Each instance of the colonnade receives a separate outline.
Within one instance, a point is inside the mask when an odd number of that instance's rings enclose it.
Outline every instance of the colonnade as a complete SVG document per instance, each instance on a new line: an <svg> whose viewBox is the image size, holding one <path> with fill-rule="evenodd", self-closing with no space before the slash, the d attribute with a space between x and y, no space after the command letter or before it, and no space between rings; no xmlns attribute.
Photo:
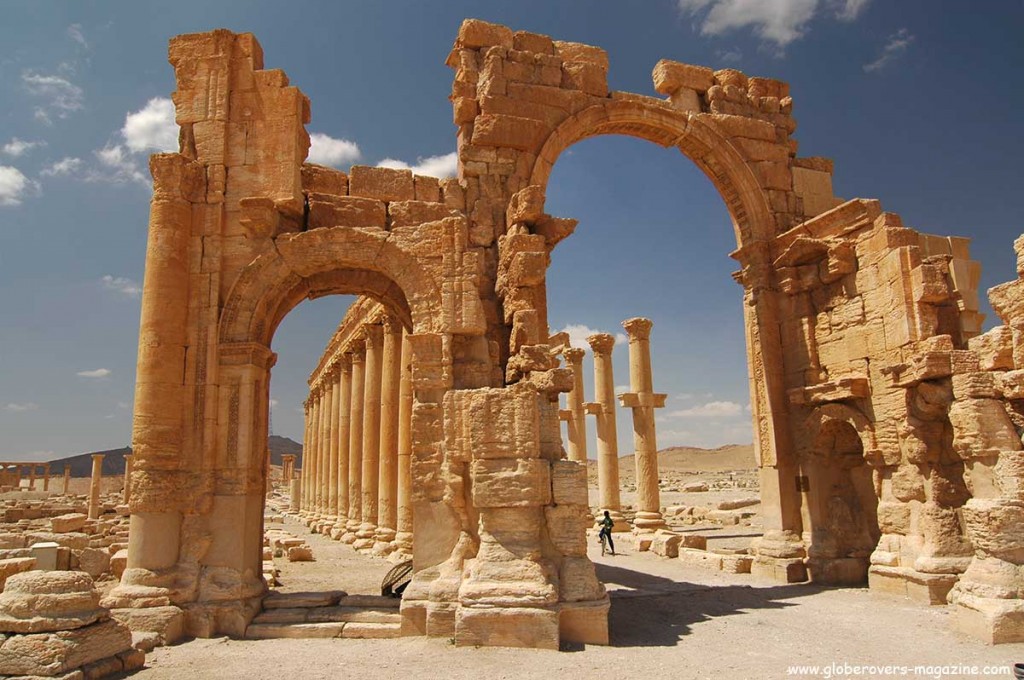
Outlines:
<svg viewBox="0 0 1024 680"><path fill-rule="evenodd" d="M383 556L393 554L395 559L411 557L412 508L411 503L411 352L406 329L393 317L380 313L368 317L354 327L344 328L344 338L326 353L323 362L311 379L309 397L305 403L304 457L297 486L298 512L314 530L351 545L357 550Z"/></svg>
<svg viewBox="0 0 1024 680"><path fill-rule="evenodd" d="M22 462L0 462L0 486L8 486L20 489L22 479L27 475L29 479L29 490L36 490L36 484L39 468L42 468L42 491L49 491L50 469L49 463Z"/></svg>
<svg viewBox="0 0 1024 680"><path fill-rule="evenodd" d="M567 396L568 409L561 411L559 416L568 423L568 456L570 460L586 461L588 448L585 421L587 414L596 420L599 500L598 522L606 509L615 523L613 531L626 531L630 529L622 514L620 491L617 437L615 383L613 374L612 353L616 340L611 334L597 333L586 338L594 357L595 401L586 403L583 392L583 349L567 347L561 353L573 375L572 389ZM664 406L666 394L654 393L650 354L650 333L654 323L647 318L635 317L622 322L629 339L630 371L630 391L617 396L621 406L632 409L637 491L637 510L632 530L643 533L666 527L660 509L660 492L658 484L658 461L654 409Z"/></svg>

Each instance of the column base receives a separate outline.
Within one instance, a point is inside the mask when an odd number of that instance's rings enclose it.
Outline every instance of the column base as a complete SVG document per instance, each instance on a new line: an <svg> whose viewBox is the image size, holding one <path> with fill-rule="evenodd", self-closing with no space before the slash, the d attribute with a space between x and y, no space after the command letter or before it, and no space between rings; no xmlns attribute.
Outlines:
<svg viewBox="0 0 1024 680"><path fill-rule="evenodd" d="M813 583L824 585L843 586L864 586L868 580L869 559L866 557L830 558L812 557L805 560L809 580Z"/></svg>
<svg viewBox="0 0 1024 680"><path fill-rule="evenodd" d="M946 605L950 591L959 579L958 574L933 574L920 572L906 567L897 567L877 565L871 565L868 571L868 586L872 592L904 597L921 604L930 605Z"/></svg>
<svg viewBox="0 0 1024 680"><path fill-rule="evenodd" d="M356 534L357 539L352 544L355 549L361 551L367 551L372 550L375 540L376 525L367 522L363 522Z"/></svg>
<svg viewBox="0 0 1024 680"><path fill-rule="evenodd" d="M777 558L758 555L754 559L751 565L751 574L756 577L764 578L780 583L799 583L808 581L807 570L803 558Z"/></svg>
<svg viewBox="0 0 1024 680"><path fill-rule="evenodd" d="M955 629L988 644L998 644L1018 642L1024 642L1024 601L1016 599L983 598L955 589L950 595L953 613L952 624Z"/></svg>
<svg viewBox="0 0 1024 680"><path fill-rule="evenodd" d="M408 559L411 559L413 548L413 536L411 532L399 530L395 536L395 542L397 551L409 555Z"/></svg>
<svg viewBox="0 0 1024 680"><path fill-rule="evenodd" d="M559 604L559 638L564 641L584 644L609 645L608 616L610 605L610 600L607 594L603 600L579 602L563 602Z"/></svg>
<svg viewBox="0 0 1024 680"><path fill-rule="evenodd" d="M638 511L635 516L633 531L636 533L653 533L658 530L667 528L667 525L661 513L657 512Z"/></svg>
<svg viewBox="0 0 1024 680"><path fill-rule="evenodd" d="M476 607L458 606L455 619L455 646L490 646L536 648L557 650L559 646L559 612L555 610L523 607Z"/></svg>

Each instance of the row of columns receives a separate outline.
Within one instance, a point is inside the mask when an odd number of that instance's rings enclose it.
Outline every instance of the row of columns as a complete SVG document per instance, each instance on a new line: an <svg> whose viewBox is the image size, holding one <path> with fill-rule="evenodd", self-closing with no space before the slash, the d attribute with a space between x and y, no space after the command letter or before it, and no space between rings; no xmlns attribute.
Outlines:
<svg viewBox="0 0 1024 680"><path fill-rule="evenodd" d="M583 348L567 348L562 353L573 374L573 387L567 396L568 409L561 412L561 418L568 423L568 459L583 462L587 461L587 439L585 417L590 414L596 419L599 502L598 521L606 510L615 523L614 531L624 531L629 529L621 510L617 437L615 384L612 363L612 352L616 339L608 333L597 333L586 338L594 357L595 402L585 402L582 374ZM650 532L666 526L660 508L658 461L654 409L664 407L666 395L653 392L653 380L650 356L650 334L654 323L648 319L636 316L623 322L629 341L630 375L630 391L617 396L620 404L632 410L637 490L637 508L633 530L639 532Z"/></svg>
<svg viewBox="0 0 1024 680"><path fill-rule="evenodd" d="M50 469L50 463L12 463L0 462L0 485L20 488L21 481L25 475L24 469L28 469L29 485L29 490L35 490L37 475L37 471L39 467L43 467L43 491L49 491Z"/></svg>
<svg viewBox="0 0 1024 680"><path fill-rule="evenodd" d="M412 555L412 519L410 494L411 414L411 350L407 333L400 322L385 316L382 321L364 324L318 378L305 405L304 457L298 493L298 510L314 529L350 544L358 550L385 556L396 551L402 556Z"/></svg>

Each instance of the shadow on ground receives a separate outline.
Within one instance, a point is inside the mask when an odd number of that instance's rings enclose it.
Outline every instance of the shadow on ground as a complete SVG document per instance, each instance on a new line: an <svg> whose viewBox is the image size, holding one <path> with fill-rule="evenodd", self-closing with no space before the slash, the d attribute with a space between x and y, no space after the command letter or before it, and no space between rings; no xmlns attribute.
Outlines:
<svg viewBox="0 0 1024 680"><path fill-rule="evenodd" d="M760 588L744 585L708 586L673 580L637 571L604 564L596 564L598 579L610 586L611 608L609 616L610 644L616 647L676 646L694 624L724 616L742 615L750 610L765 609L779 609L795 605L787 600L823 592L824 588L808 584L782 585Z"/></svg>

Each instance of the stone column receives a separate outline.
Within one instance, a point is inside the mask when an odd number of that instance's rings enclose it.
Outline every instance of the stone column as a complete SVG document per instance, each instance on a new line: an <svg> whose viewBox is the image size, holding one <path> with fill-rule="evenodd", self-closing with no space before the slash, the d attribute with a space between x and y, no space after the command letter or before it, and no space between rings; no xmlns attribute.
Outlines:
<svg viewBox="0 0 1024 680"><path fill-rule="evenodd" d="M294 460L294 455L290 454L282 454L282 483L287 488L288 488L292 479L292 464Z"/></svg>
<svg viewBox="0 0 1024 680"><path fill-rule="evenodd" d="M66 463L64 467L63 480L63 495L69 495L69 491L71 475L71 466Z"/></svg>
<svg viewBox="0 0 1024 680"><path fill-rule="evenodd" d="M586 413L596 417L597 431L599 492L599 505L598 522L602 518L604 510L608 510L615 523L613 531L628 531L630 527L621 514L617 441L617 434L612 356L615 340L610 334L598 333L588 337L587 342L591 346L594 358L595 392L595 402L585 404Z"/></svg>
<svg viewBox="0 0 1024 680"><path fill-rule="evenodd" d="M567 348L563 354L573 373L573 389L568 393L567 398L568 412L567 417L569 450L568 454L569 460L586 463L588 455L585 416L582 360L585 352L582 348Z"/></svg>
<svg viewBox="0 0 1024 680"><path fill-rule="evenodd" d="M309 443L310 437L310 429L309 424L310 420L309 411L310 407L308 398L303 402L304 412L304 430L302 454L303 458L303 463L300 469L300 490L301 494L299 504L299 514L304 517L306 510L306 475L308 468L307 464L310 447Z"/></svg>
<svg viewBox="0 0 1024 680"><path fill-rule="evenodd" d="M309 525L318 518L319 453L320 431L320 414L321 406L319 384L311 389L311 448L309 452L308 503Z"/></svg>
<svg viewBox="0 0 1024 680"><path fill-rule="evenodd" d="M653 322L647 318L636 317L626 320L622 324L629 338L630 378L631 391L620 396L621 405L632 409L634 438L636 479L638 504L634 529L640 532L651 532L666 526L660 508L658 457L655 428L654 409L664 407L666 395L653 393L653 382L650 355L650 334Z"/></svg>
<svg viewBox="0 0 1024 680"><path fill-rule="evenodd" d="M133 469L133 454L124 454L125 465L123 495L123 504L128 504L130 500L131 496L132 482L131 477Z"/></svg>
<svg viewBox="0 0 1024 680"><path fill-rule="evenodd" d="M102 478L102 463L104 458L104 454L92 454L92 466L88 510L88 518L95 519L99 517L101 484Z"/></svg>
<svg viewBox="0 0 1024 680"><path fill-rule="evenodd" d="M365 329L366 351L365 380L363 406L362 505L362 521L358 534L358 540L353 544L356 549L363 550L372 548L378 520L378 499L381 413L380 407L382 369L383 331L381 324L366 324Z"/></svg>
<svg viewBox="0 0 1024 680"><path fill-rule="evenodd" d="M380 406L380 452L378 493L379 501L378 526L375 535L374 553L380 555L388 554L395 549L393 542L396 536L397 512L399 402L401 371L402 324L388 316L382 325L384 330Z"/></svg>
<svg viewBox="0 0 1024 680"><path fill-rule="evenodd" d="M16 489L20 490L20 482L22 478L23 474L23 466L19 465L15 465L15 485Z"/></svg>
<svg viewBox="0 0 1024 680"><path fill-rule="evenodd" d="M402 333L400 386L398 420L398 453L397 460L398 476L396 533L395 542L398 554L404 559L411 559L413 548L413 521L411 495L412 489L411 459L412 443L412 429L411 425L413 400L411 356L412 352L407 330Z"/></svg>
<svg viewBox="0 0 1024 680"><path fill-rule="evenodd" d="M356 540L356 530L360 528L362 513L362 470L364 393L365 387L365 341L360 337L350 344L352 367L349 454L349 508L346 531L341 540L350 544Z"/></svg>
<svg viewBox="0 0 1024 680"><path fill-rule="evenodd" d="M338 488L338 456L339 450L338 441L339 427L337 406L338 380L337 366L332 366L324 378L326 382L327 399L326 404L328 416L327 421L328 438L327 443L327 470L326 474L327 488L327 505L325 514L330 526L323 529L324 533L328 533L337 520Z"/></svg>
<svg viewBox="0 0 1024 680"><path fill-rule="evenodd" d="M352 367L351 356L343 353L339 359L339 368L335 402L338 421L338 455L337 460L338 492L336 508L336 521L331 531L331 537L337 541L345 533L350 502L349 465L351 428L351 397Z"/></svg>
<svg viewBox="0 0 1024 680"><path fill-rule="evenodd" d="M45 463L44 468L44 475L43 490L47 492L49 488L50 476L50 465Z"/></svg>
<svg viewBox="0 0 1024 680"><path fill-rule="evenodd" d="M35 491L36 471L37 468L36 464L30 464L29 467L29 491Z"/></svg>
<svg viewBox="0 0 1024 680"><path fill-rule="evenodd" d="M318 520L323 521L327 514L328 484L328 467L330 447L330 413L328 393L328 386L321 377L320 388L320 394L318 456L318 476L317 487L318 509Z"/></svg>

